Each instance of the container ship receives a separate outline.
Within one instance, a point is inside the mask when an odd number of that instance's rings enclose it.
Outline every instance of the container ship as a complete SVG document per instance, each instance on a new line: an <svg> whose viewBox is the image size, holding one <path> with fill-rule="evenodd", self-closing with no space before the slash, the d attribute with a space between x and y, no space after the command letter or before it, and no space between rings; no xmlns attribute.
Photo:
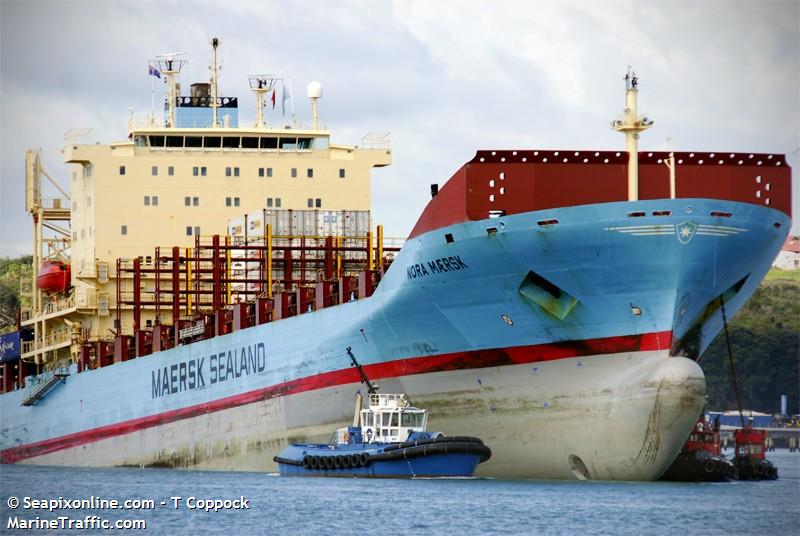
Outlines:
<svg viewBox="0 0 800 536"><path fill-rule="evenodd" d="M26 155L27 206L34 223L34 273L29 287L31 306L22 312L17 338L3 346L0 457L3 463L84 466L130 466L277 471L273 458L291 443L320 441L352 419L352 400L364 388L347 355L350 350L384 392L404 392L415 405L431 410L431 426L454 436L466 429L489 444L494 456L479 467L477 475L520 478L651 480L659 478L677 456L704 406L705 378L697 360L722 327L722 311L731 317L757 288L790 229L790 170L783 155L733 152L639 152L638 138L653 122L637 112L638 79L628 72L624 113L610 125L626 137L626 150L480 150L440 187L432 184L430 200L406 240L391 241L369 219L371 168L392 164L388 135L367 135L359 146L335 144L318 119L319 83L309 83L312 124L270 117L294 107L286 81L270 74L249 77L256 104L255 125L238 125L238 99L218 93L217 39L212 39L211 83L193 84L185 97L177 79L185 60L180 54L161 55L147 65L153 81L166 80L165 118L130 119L128 140L109 144L79 143L82 132L71 132L62 154L71 171L70 189L59 200L42 198L42 169L36 151Z"/></svg>

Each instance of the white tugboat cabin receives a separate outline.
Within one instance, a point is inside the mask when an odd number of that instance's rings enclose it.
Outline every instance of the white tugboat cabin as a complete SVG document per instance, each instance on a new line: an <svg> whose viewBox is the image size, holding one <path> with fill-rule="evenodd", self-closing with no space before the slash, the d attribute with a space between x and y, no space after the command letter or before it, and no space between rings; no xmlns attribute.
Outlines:
<svg viewBox="0 0 800 536"><path fill-rule="evenodd" d="M425 432L427 424L428 414L426 410L410 406L406 394L380 394L374 393L369 395L367 408L361 410L361 396L357 394L354 422L356 430L360 428L360 442L367 443L393 443L406 441L413 432ZM350 432L354 431L353 427L338 429L337 443L342 444L351 442Z"/></svg>

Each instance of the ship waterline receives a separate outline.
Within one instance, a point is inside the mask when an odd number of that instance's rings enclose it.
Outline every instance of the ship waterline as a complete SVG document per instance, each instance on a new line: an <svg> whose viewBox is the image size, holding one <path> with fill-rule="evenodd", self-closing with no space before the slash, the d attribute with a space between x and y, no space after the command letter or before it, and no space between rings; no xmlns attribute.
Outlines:
<svg viewBox="0 0 800 536"><path fill-rule="evenodd" d="M562 359L543 363L421 374L382 380L383 389L401 388L416 399L438 410L431 423L454 436L466 428L477 429L493 446L495 461L477 475L518 478L649 480L657 478L671 462L684 439L686 427L700 414L704 395L704 378L697 364L684 358L670 358L664 350ZM297 438L326 438L332 425L344 425L353 418L344 411L362 385L351 383L264 400L136 430L97 441L91 441L29 458L21 463L93 466L140 466L257 471L276 471L272 457ZM575 468L576 457L586 469Z"/></svg>

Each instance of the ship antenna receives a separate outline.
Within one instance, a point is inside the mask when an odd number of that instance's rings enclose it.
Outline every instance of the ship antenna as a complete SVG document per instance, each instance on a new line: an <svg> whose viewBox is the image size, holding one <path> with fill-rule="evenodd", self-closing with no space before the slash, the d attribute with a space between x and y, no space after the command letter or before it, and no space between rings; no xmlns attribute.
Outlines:
<svg viewBox="0 0 800 536"><path fill-rule="evenodd" d="M653 125L653 121L646 117L639 117L637 109L638 85L638 77L630 66L624 78L626 86L626 104L622 118L612 121L611 128L626 135L626 148L629 154L628 175L628 201L638 201L638 144L639 134Z"/></svg>
<svg viewBox="0 0 800 536"><path fill-rule="evenodd" d="M249 75L249 81L251 90L255 93L256 103L256 117L255 128L263 128L265 125L264 117L265 95L271 91L275 91L275 87L277 80L273 75Z"/></svg>
<svg viewBox="0 0 800 536"><path fill-rule="evenodd" d="M217 100L218 96L218 90L219 68L217 58L217 50L221 42L220 38L213 37L209 40L212 47L211 83L211 97L212 119L212 123L213 127L218 127L218 104Z"/></svg>
<svg viewBox="0 0 800 536"><path fill-rule="evenodd" d="M352 363L357 369L361 377L362 383L365 383L367 386L369 394L374 394L378 391L371 382L370 382L363 369L356 359L352 351L351 347L347 347L346 350L350 358Z"/></svg>
<svg viewBox="0 0 800 536"><path fill-rule="evenodd" d="M177 57L184 55L184 52L172 52L158 55L155 61L161 72L166 78L167 88L167 127L176 127L176 120L175 116L178 97L177 90L177 82L176 77L187 62L187 60Z"/></svg>

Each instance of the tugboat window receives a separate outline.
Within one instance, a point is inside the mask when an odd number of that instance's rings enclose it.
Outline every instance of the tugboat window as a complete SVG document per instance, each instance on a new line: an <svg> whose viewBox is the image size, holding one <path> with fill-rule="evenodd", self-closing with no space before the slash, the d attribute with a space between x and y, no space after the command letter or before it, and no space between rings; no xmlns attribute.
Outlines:
<svg viewBox="0 0 800 536"><path fill-rule="evenodd" d="M392 418L391 419L391 426L395 427L400 425L399 424L399 413L395 412L391 414Z"/></svg>

